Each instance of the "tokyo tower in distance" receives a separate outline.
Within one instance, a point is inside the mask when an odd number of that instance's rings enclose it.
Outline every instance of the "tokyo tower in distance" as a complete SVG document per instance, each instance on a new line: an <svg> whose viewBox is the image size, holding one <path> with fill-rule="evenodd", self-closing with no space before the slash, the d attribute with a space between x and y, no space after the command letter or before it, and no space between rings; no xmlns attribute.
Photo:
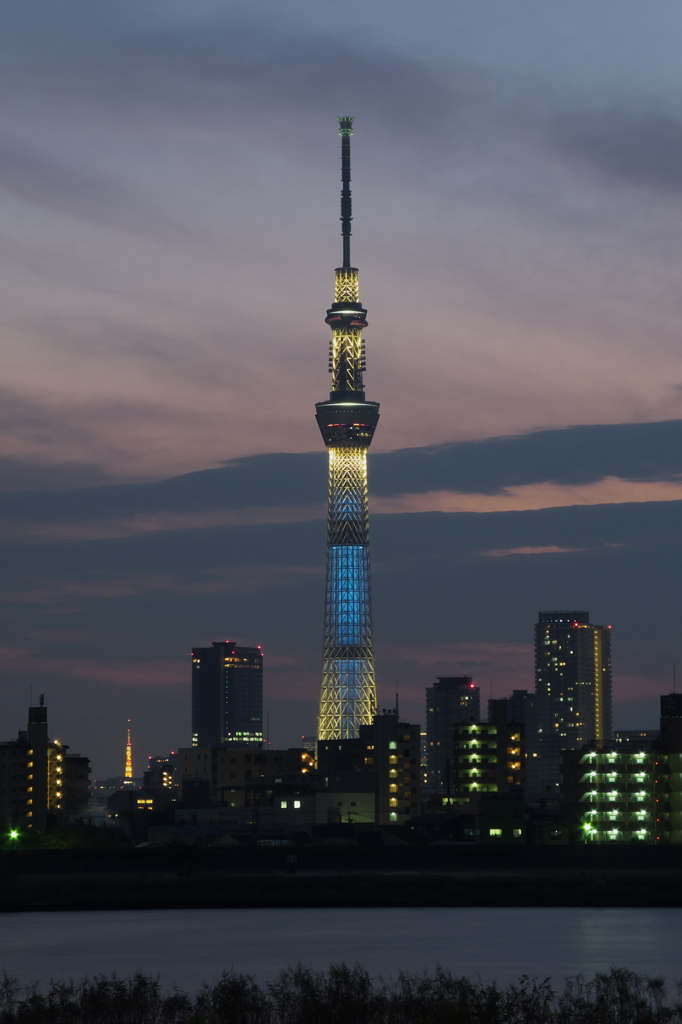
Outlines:
<svg viewBox="0 0 682 1024"><path fill-rule="evenodd" d="M376 685L374 664L370 576L367 454L379 417L379 403L366 401L363 380L365 357L362 329L367 326L366 311L360 302L358 270L349 262L352 209L350 185L350 142L354 117L340 117L342 182L341 205L343 265L335 270L335 295L325 321L331 328L329 371L332 375L330 400L316 404L316 418L329 454L327 553L323 662L317 740L357 738L361 724L370 724L376 712Z"/></svg>

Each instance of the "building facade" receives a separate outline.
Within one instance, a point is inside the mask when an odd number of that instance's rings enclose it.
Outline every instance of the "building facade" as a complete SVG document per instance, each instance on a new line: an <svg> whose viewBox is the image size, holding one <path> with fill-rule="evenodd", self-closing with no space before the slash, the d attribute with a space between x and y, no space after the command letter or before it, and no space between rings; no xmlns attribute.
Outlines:
<svg viewBox="0 0 682 1024"><path fill-rule="evenodd" d="M379 403L366 401L364 388L365 352L362 330L367 326L366 311L360 302L358 270L350 265L350 241L352 213L350 183L350 145L353 117L340 117L342 179L341 208L343 263L335 272L335 297L325 319L332 332L329 354L329 370L332 376L329 400L316 404L316 417L328 454L328 506L326 584L322 673L318 723L318 741L356 738L361 725L370 723L377 707L374 660L370 574L367 454L379 417Z"/></svg>
<svg viewBox="0 0 682 1024"><path fill-rule="evenodd" d="M594 745L564 752L562 792L565 819L572 829L572 839L593 843L618 843L641 842L658 845L682 843L682 695L670 694L661 697L660 733L652 745L647 735L640 744L630 743L598 749Z"/></svg>
<svg viewBox="0 0 682 1024"><path fill-rule="evenodd" d="M192 784L204 782L206 787L198 787L212 801L228 807L244 807L259 802L260 795L265 789L264 781L281 782L286 776L305 775L314 768L314 761L310 754L302 748L293 748L281 750L223 746L195 747L178 749L178 784L185 800L185 790L197 787Z"/></svg>
<svg viewBox="0 0 682 1024"><path fill-rule="evenodd" d="M598 750L591 747L584 747L578 750L566 750L563 754L562 800L564 815L572 830L571 837L573 841L580 840L597 843L638 841L652 843L656 841L655 831L658 782L658 771L666 759L659 753L643 747L624 751L613 748Z"/></svg>
<svg viewBox="0 0 682 1024"><path fill-rule="evenodd" d="M143 787L171 789L177 788L177 777L178 756L176 752L172 752L168 755L149 756L147 768L143 775Z"/></svg>
<svg viewBox="0 0 682 1024"><path fill-rule="evenodd" d="M42 704L29 708L27 728L19 732L16 740L0 742L0 814L10 826L43 832L50 821L57 822L86 809L89 796L90 760L78 754L69 754L67 745L49 738L47 708Z"/></svg>
<svg viewBox="0 0 682 1024"><path fill-rule="evenodd" d="M421 813L420 726L400 721L398 712L385 711L375 716L371 725L360 727L360 740L364 747L363 753L365 768L376 772L376 825L401 824Z"/></svg>
<svg viewBox="0 0 682 1024"><path fill-rule="evenodd" d="M659 737L660 733L659 729L634 729L632 730L615 730L613 736L613 744L616 749L624 750L639 749L649 749Z"/></svg>
<svg viewBox="0 0 682 1024"><path fill-rule="evenodd" d="M322 777L337 773L351 777L363 774L369 779L376 798L376 810L375 823L379 825L402 824L419 814L421 809L421 772L420 755L421 741L420 726L402 721L397 711L382 711L373 717L372 724L360 726L359 738L346 740L326 740L318 742L318 775Z"/></svg>
<svg viewBox="0 0 682 1024"><path fill-rule="evenodd" d="M610 628L589 623L589 613L582 611L540 612L535 629L535 687L537 707L537 733L529 745L531 754L537 754L535 785L539 794L558 797L563 750L574 750L590 743L603 748L611 743L611 716L612 682Z"/></svg>
<svg viewBox="0 0 682 1024"><path fill-rule="evenodd" d="M480 721L480 690L468 676L438 677L434 686L426 688L427 788L446 794L452 787L452 775L454 767L454 731L456 724Z"/></svg>
<svg viewBox="0 0 682 1024"><path fill-rule="evenodd" d="M507 723L503 716L499 715L497 721L485 723L459 723L454 728L452 787L452 797L459 801L468 801L482 793L500 793L513 790L522 791L524 783L525 755L522 724Z"/></svg>
<svg viewBox="0 0 682 1024"><path fill-rule="evenodd" d="M231 641L217 641L210 647L197 647L192 650L192 746L208 747L225 745L234 746L263 746L263 654L260 647L241 647Z"/></svg>

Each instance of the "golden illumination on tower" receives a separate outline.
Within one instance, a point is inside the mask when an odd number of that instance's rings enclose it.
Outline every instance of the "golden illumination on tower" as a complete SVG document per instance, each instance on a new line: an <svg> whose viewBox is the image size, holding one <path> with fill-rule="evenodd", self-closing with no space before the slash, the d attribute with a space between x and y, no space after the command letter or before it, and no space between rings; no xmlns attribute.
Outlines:
<svg viewBox="0 0 682 1024"><path fill-rule="evenodd" d="M124 777L127 779L132 779L133 777L132 750L130 720L128 720L127 739L125 761L125 770Z"/></svg>
<svg viewBox="0 0 682 1024"><path fill-rule="evenodd" d="M357 303L360 301L359 296L359 274L357 268L344 267L336 269L335 276L335 294L334 301L338 303L350 302Z"/></svg>

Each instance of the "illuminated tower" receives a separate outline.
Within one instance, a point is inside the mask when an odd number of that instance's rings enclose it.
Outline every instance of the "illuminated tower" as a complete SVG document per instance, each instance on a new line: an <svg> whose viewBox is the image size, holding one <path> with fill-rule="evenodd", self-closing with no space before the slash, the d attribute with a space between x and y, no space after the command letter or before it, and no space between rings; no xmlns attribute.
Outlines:
<svg viewBox="0 0 682 1024"><path fill-rule="evenodd" d="M126 747L125 768L125 772L124 777L127 779L133 779L132 750L130 720L128 720L127 741Z"/></svg>
<svg viewBox="0 0 682 1024"><path fill-rule="evenodd" d="M350 243L352 212L350 184L350 141L353 117L340 117L342 179L341 212L343 247L343 266L335 270L335 295L325 320L332 330L329 365L332 376L330 400L316 404L316 418L329 454L329 476L326 586L323 660L318 728L318 740L357 738L360 725L370 723L376 711L376 686L374 665L369 553L369 528L367 478L367 454L379 417L379 403L365 401L363 378L365 359L362 329L367 326L366 312L359 300L358 270L350 264Z"/></svg>

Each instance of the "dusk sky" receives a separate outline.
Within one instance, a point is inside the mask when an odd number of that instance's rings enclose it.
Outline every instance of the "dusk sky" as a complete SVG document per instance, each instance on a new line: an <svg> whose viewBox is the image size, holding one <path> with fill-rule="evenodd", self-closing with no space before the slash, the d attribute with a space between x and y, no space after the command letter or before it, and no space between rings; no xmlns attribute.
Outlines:
<svg viewBox="0 0 682 1024"><path fill-rule="evenodd" d="M220 639L263 645L271 743L286 747L315 732L321 654L325 540L326 458L313 407L328 396L326 311L340 257L338 115L353 115L353 254L368 315L366 397L382 405L370 459L375 645L380 702L423 724L425 687L439 674L472 674L485 697L533 687L532 631L539 609L589 610L594 623L613 626L615 726L652 728L681 658L682 476L682 114L682 7L667 0L513 0L383 0L226 2L222 0L27 0L0 8L0 335L3 359L0 416L2 740L24 728L30 699L44 692L53 735L92 759L94 777L122 773L127 719L133 722L135 766L190 741L190 649Z"/></svg>

